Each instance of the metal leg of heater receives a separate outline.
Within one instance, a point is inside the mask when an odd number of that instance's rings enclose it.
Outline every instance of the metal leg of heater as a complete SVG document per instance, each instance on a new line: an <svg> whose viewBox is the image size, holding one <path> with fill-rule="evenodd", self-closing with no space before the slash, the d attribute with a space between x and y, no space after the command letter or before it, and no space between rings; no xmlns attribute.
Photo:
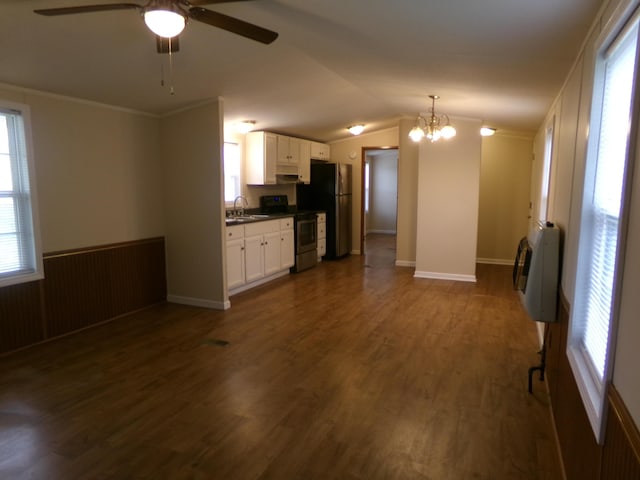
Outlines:
<svg viewBox="0 0 640 480"><path fill-rule="evenodd" d="M544 382L544 376L546 364L546 353L547 333L547 329L545 325L545 332L543 338L543 342L542 349L538 352L541 356L541 363L537 366L530 367L528 371L528 391L530 394L533 393L532 378L535 371L540 371L540 375L539 380Z"/></svg>

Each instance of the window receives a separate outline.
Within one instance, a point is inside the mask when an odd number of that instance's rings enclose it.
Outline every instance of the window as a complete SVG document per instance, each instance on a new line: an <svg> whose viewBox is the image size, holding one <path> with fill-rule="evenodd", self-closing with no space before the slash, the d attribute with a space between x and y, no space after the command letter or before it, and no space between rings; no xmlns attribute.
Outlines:
<svg viewBox="0 0 640 480"><path fill-rule="evenodd" d="M548 220L548 205L550 185L550 180L552 157L553 150L554 128L555 118L554 116L545 132L545 143L542 170L539 219L542 223Z"/></svg>
<svg viewBox="0 0 640 480"><path fill-rule="evenodd" d="M224 142L224 178L225 204L228 206L232 206L235 199L241 195L241 162L240 147L238 143Z"/></svg>
<svg viewBox="0 0 640 480"><path fill-rule="evenodd" d="M612 42L603 43L596 64L591 124L591 135L588 146L581 219L576 286L567 353L597 440L602 442L602 415L606 385L609 379L612 339L610 333L615 322L617 307L616 281L620 274L619 269L623 222L625 210L624 193L625 174L633 145L629 140L633 115L632 106L638 32L637 17L627 28L619 32Z"/></svg>
<svg viewBox="0 0 640 480"><path fill-rule="evenodd" d="M28 141L29 116L27 107L22 105L0 104L0 287L42 278L42 264L37 227L35 220L34 177L33 167L30 156L30 147Z"/></svg>

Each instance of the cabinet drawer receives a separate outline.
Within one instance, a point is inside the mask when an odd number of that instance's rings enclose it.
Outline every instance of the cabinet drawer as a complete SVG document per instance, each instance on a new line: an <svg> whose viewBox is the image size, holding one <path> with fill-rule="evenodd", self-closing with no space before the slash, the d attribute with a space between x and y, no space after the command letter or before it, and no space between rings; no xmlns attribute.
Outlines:
<svg viewBox="0 0 640 480"><path fill-rule="evenodd" d="M318 213L317 215L317 219L318 223L326 223L326 213Z"/></svg>
<svg viewBox="0 0 640 480"><path fill-rule="evenodd" d="M286 217L288 218L281 219L280 222L280 230L289 230L294 228L293 219L293 217Z"/></svg>
<svg viewBox="0 0 640 480"><path fill-rule="evenodd" d="M326 223L318 223L317 228L317 235L318 239L322 239L326 238Z"/></svg>
<svg viewBox="0 0 640 480"><path fill-rule="evenodd" d="M226 237L227 241L232 240L240 239L244 237L244 226L242 225L238 225L236 226L232 226L226 227Z"/></svg>
<svg viewBox="0 0 640 480"><path fill-rule="evenodd" d="M268 220L244 225L245 233L246 237L259 235L276 232L280 232L280 220Z"/></svg>

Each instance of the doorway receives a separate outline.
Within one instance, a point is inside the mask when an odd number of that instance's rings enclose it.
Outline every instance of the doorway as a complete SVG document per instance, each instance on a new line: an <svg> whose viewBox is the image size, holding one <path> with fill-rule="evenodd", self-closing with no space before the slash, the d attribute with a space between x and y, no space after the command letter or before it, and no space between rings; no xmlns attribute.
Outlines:
<svg viewBox="0 0 640 480"><path fill-rule="evenodd" d="M395 256L397 224L398 170L398 147L362 147L362 176L361 227L360 252L366 256L383 254L388 257L391 252L393 255L393 264L395 264Z"/></svg>

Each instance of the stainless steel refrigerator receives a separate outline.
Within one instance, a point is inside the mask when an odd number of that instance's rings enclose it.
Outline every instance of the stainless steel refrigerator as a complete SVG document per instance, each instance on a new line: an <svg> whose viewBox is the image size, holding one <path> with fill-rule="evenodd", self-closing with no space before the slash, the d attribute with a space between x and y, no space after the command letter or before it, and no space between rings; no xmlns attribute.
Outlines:
<svg viewBox="0 0 640 480"><path fill-rule="evenodd" d="M298 209L325 210L327 218L326 232L327 248L325 258L332 259L350 254L352 237L351 231L352 219L352 168L351 164L321 163L311 163L311 181L309 185L298 184L296 193Z"/></svg>

